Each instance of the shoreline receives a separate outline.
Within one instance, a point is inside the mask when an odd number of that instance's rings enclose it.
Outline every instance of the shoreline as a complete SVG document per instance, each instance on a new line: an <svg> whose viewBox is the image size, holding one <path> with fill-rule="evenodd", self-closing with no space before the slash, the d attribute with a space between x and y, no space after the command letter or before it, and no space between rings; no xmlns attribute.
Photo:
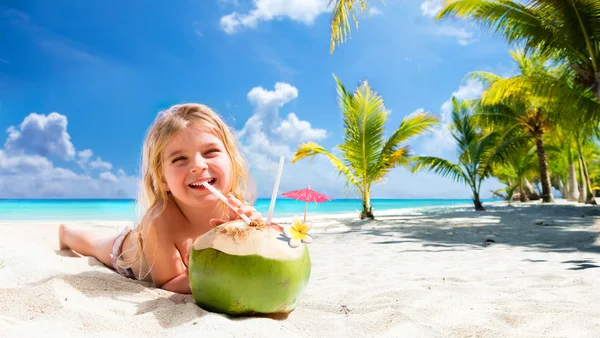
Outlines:
<svg viewBox="0 0 600 338"><path fill-rule="evenodd" d="M93 219L74 219L70 220L48 219L23 219L13 220L0 218L0 226L4 226L14 224L24 224L31 223L51 225L57 225L61 223L72 223L103 227L112 227L126 225L131 225L135 222L130 219L113 220ZM475 211L472 203L464 203L466 204L423 206L377 210L374 206L373 211L376 219L380 216L386 216L398 214L410 214L440 210L448 210L463 209ZM361 210L357 210L353 212L328 212L324 213L310 212L307 213L307 221L316 220L314 221L338 219L343 220L357 218ZM542 203L541 200L524 202L512 202L511 207L523 207L535 205L543 206L562 205L569 205L577 207L593 207L595 206L566 200L561 198L556 198L554 203L548 204ZM294 217L303 217L303 213L290 215L273 217L273 222L287 224ZM506 201L492 201L483 203L484 207L498 207L507 206Z"/></svg>
<svg viewBox="0 0 600 338"><path fill-rule="evenodd" d="M127 200L107 200L103 199L93 200L73 200L69 199L33 200L6 199L0 201L0 222L27 222L31 221L48 222L58 221L75 222L92 222L105 221L126 223L133 222L135 217L134 204L127 206L117 204L109 205L113 201L122 202ZM456 207L472 205L470 199L372 199L374 212L399 212L399 210L434 207ZM310 203L308 214L312 216L330 218L339 216L344 217L360 213L360 199L340 199L327 202L335 204L339 202L343 204L337 206ZM289 199L277 199L288 203L276 208L279 220L295 216L303 216L305 203ZM254 204L259 212L266 216L268 209L269 200L263 199L260 205ZM37 207L44 207L43 215L33 218L25 218L21 215L34 213ZM66 201L73 201L77 203L84 203L83 209L77 207L74 211L68 208L69 204L60 204ZM390 201L394 202L403 201L407 205L401 203L397 206L390 205ZM355 204L351 207L355 210L349 210L346 201L350 201ZM428 205L414 205L414 202L432 202ZM98 208L106 211L111 215L99 214ZM107 205L96 206L89 203L110 203ZM447 204L434 204L441 201L454 201ZM490 200L483 203L496 203L502 201L496 200ZM1 205L6 201L9 205ZM125 207L131 211L123 211ZM118 210L116 213L110 210ZM292 207L289 203L295 204ZM66 210L61 210L66 206ZM290 212L290 208L295 209ZM3 210L8 211L3 214Z"/></svg>
<svg viewBox="0 0 600 338"><path fill-rule="evenodd" d="M25 223L35 223L52 225L58 223L84 223L95 226L117 226L123 224L133 224L134 221L129 219L116 220L88 219L57 220L51 219L23 219L13 220L0 218L0 226L12 224L16 223L20 224ZM448 208L448 209L461 208L472 206L472 204L464 203L466 204L446 205L426 206L399 208L378 210L374 207L372 208L376 218L379 215L384 216L392 214L417 212L420 210L426 210ZM307 213L307 220L314 219L340 219L357 218L361 210L357 210L353 212L342 211L344 212L331 212L321 213L308 211ZM274 222L280 221L286 223L294 216L303 217L303 213L284 216L273 217ZM487 202L483 205L493 205L504 204L506 203L498 200L493 202Z"/></svg>

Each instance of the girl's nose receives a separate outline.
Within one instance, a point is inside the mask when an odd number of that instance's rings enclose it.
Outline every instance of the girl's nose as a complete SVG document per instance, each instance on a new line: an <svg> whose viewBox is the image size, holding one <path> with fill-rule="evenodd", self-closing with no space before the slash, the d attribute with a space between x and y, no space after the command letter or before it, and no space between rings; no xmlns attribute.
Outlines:
<svg viewBox="0 0 600 338"><path fill-rule="evenodd" d="M194 158L193 165L191 170L194 172L197 171L201 171L207 168L207 164L205 160L201 155L200 153L196 153L194 156Z"/></svg>

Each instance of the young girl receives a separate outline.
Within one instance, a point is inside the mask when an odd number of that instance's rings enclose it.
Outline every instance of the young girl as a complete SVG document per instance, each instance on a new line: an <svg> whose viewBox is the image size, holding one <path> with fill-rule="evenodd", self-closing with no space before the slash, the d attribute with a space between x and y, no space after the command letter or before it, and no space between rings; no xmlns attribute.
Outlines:
<svg viewBox="0 0 600 338"><path fill-rule="evenodd" d="M143 146L142 163L142 179L138 201L141 220L136 228L127 228L116 236L100 238L89 232L67 227L61 224L59 228L60 250L71 249L85 256L92 256L124 276L153 282L156 287L179 293L191 293L187 272L188 256L191 247L196 240L216 225L240 217L200 183L207 182L228 197L229 202L252 220L261 219L261 215L247 202L255 200L247 188L250 179L245 160L237 148L234 136L226 124L208 107L198 104L185 104L175 106L159 114L148 132Z"/></svg>

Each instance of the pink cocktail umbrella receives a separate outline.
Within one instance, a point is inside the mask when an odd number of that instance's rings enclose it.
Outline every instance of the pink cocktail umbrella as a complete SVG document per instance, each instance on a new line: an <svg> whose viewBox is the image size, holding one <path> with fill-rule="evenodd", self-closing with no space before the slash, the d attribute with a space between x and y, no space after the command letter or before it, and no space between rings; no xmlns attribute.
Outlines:
<svg viewBox="0 0 600 338"><path fill-rule="evenodd" d="M306 202L304 214L304 222L306 222L306 214L308 202L320 203L334 199L327 196L310 189L310 185L304 189L286 192L281 195L292 198L298 200Z"/></svg>

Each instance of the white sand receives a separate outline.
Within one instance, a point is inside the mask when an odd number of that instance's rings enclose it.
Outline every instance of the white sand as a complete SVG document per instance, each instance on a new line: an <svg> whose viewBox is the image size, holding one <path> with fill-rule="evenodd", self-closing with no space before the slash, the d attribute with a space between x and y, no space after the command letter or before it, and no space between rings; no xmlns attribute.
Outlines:
<svg viewBox="0 0 600 338"><path fill-rule="evenodd" d="M99 337L152 336L248 336L252 337L281 336L390 336L464 337L527 336L599 337L600 333L600 207L576 206L561 201L556 205L529 204L510 208L497 204L484 213L476 213L470 208L435 208L381 213L375 222L360 221L356 218L333 217L316 219L312 232L315 242L309 246L313 264L311 279L296 310L286 319L250 318L235 319L205 311L194 304L191 296L181 295L150 287L145 283L123 278L94 259L57 251L57 224L50 222L0 222L0 336L95 336ZM115 222L99 222L77 224L102 233L116 233ZM497 242L484 246L484 239L492 239ZM536 221L551 225L536 225Z"/></svg>

